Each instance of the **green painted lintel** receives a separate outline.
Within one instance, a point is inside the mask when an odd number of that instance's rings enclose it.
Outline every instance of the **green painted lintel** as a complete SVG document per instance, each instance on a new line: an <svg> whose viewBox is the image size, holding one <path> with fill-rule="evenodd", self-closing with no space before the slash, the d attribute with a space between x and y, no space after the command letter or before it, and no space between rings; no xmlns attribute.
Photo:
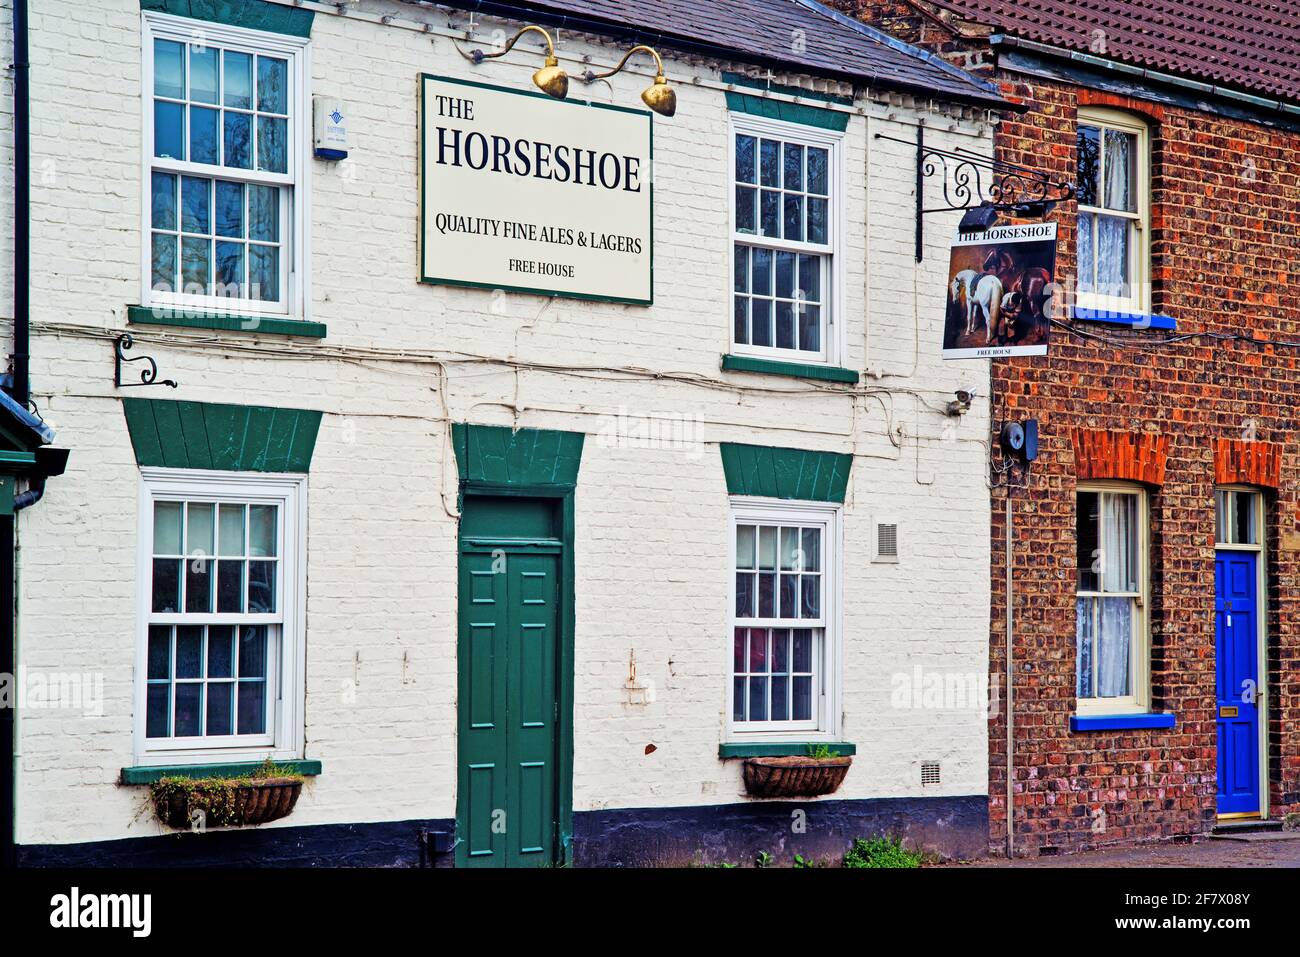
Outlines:
<svg viewBox="0 0 1300 957"><path fill-rule="evenodd" d="M322 417L321 411L139 398L130 397L121 401L138 466L272 473L304 473L309 471Z"/></svg>
<svg viewBox="0 0 1300 957"><path fill-rule="evenodd" d="M581 433L531 429L512 430L508 427L486 426L458 423L452 426L453 442L462 488L478 487L520 488L539 487L568 490L576 486L585 436Z"/></svg>
<svg viewBox="0 0 1300 957"><path fill-rule="evenodd" d="M247 775L263 766L263 762L242 762L222 764L161 766L141 766L122 768L120 774L120 783L124 785L140 785L151 784L165 777L205 778L210 777L238 777ZM318 760L286 760L274 762L277 766L295 774L306 776L319 776L322 772L322 763Z"/></svg>
<svg viewBox="0 0 1300 957"><path fill-rule="evenodd" d="M157 325L291 336L320 339L325 338L327 331L325 324L318 322L270 317L248 316L196 311L179 311L164 307L129 306L127 316L129 323L139 325Z"/></svg>
<svg viewBox="0 0 1300 957"><path fill-rule="evenodd" d="M753 115L780 121L800 124L843 133L847 128L849 117L847 112L740 93L728 90L726 97L728 108L731 112Z"/></svg>
<svg viewBox="0 0 1300 957"><path fill-rule="evenodd" d="M719 759L760 757L808 756L811 749L819 749L823 746L840 757L856 755L856 745L846 742L735 742L719 744Z"/></svg>
<svg viewBox="0 0 1300 957"><path fill-rule="evenodd" d="M852 454L759 446L724 442L719 445L728 492L732 495L774 498L787 500L843 503L853 460Z"/></svg>
<svg viewBox="0 0 1300 957"><path fill-rule="evenodd" d="M257 0L139 0L142 11L163 13L235 26L301 37L310 36L314 15L313 11Z"/></svg>
<svg viewBox="0 0 1300 957"><path fill-rule="evenodd" d="M760 373L840 383L855 384L859 381L859 374L853 370L840 367L791 362L730 354L722 356L721 368L726 371L736 371Z"/></svg>

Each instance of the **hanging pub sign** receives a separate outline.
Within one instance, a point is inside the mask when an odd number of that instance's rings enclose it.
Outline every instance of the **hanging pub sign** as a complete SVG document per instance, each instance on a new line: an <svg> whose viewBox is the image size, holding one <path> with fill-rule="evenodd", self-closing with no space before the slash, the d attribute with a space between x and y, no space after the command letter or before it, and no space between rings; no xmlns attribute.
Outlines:
<svg viewBox="0 0 1300 957"><path fill-rule="evenodd" d="M951 253L943 347L944 359L995 357L1046 354L1049 340L1052 295L1055 289L1057 223L995 226L981 233L958 234Z"/></svg>
<svg viewBox="0 0 1300 957"><path fill-rule="evenodd" d="M421 281L643 304L652 302L652 148L650 112L622 107L555 100L542 94L425 74L420 78L421 206L420 241Z"/></svg>

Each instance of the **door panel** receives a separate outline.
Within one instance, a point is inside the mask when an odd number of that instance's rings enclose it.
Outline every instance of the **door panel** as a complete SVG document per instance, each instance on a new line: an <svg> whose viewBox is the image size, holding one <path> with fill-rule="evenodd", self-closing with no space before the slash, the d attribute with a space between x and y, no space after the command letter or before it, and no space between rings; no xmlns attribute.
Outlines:
<svg viewBox="0 0 1300 957"><path fill-rule="evenodd" d="M1258 689L1259 685L1258 637L1258 553L1226 551L1216 552L1215 601L1216 639L1216 717L1218 734L1217 808L1219 814L1241 814L1257 812L1261 809L1259 786L1260 764Z"/></svg>
<svg viewBox="0 0 1300 957"><path fill-rule="evenodd" d="M465 549L461 554L459 641L460 731L457 865L463 866L540 866L555 861L557 832L556 819L557 703L560 551L535 551L520 547L490 551Z"/></svg>

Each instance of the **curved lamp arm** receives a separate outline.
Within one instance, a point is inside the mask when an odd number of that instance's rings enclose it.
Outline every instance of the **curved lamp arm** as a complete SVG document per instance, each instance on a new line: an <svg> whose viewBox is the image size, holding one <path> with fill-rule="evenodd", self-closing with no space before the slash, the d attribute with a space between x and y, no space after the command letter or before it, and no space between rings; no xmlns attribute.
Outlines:
<svg viewBox="0 0 1300 957"><path fill-rule="evenodd" d="M509 53L523 35L531 31L539 33L545 39L547 46L547 60L554 59L555 55L554 42L547 31L537 25L527 25L516 32L503 49L491 54L485 53L480 49L476 49L467 53L454 44L458 52L466 59L473 63L478 64L485 60L501 57Z"/></svg>
<svg viewBox="0 0 1300 957"><path fill-rule="evenodd" d="M589 71L583 76L583 80L588 83L613 76L622 71L631 57L638 52L647 52L655 59L657 77L664 77L665 73L661 56L654 48L646 45L639 45L630 49L615 68L605 73L595 74Z"/></svg>

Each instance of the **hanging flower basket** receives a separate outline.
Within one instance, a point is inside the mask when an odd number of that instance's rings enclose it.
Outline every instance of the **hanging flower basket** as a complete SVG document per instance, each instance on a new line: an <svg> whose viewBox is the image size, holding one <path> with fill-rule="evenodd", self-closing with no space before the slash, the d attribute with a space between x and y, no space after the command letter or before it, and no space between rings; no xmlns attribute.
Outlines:
<svg viewBox="0 0 1300 957"><path fill-rule="evenodd" d="M746 792L755 797L813 797L832 793L840 787L852 762L852 757L783 756L779 757L753 757L745 760L743 770Z"/></svg>
<svg viewBox="0 0 1300 957"><path fill-rule="evenodd" d="M259 825L285 817L294 809L302 790L303 778L295 776L218 779L165 778L152 785L152 799L155 812L161 822L174 829L189 830Z"/></svg>

